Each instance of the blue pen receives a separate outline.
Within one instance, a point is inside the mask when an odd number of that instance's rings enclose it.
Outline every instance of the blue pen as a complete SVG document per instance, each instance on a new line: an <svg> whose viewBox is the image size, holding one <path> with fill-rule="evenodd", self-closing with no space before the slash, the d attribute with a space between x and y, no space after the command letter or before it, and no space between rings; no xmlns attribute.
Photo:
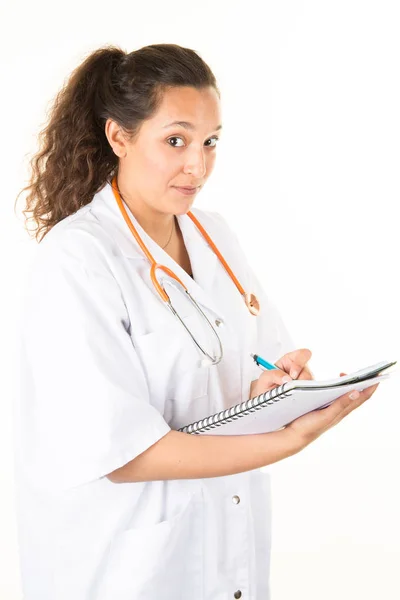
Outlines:
<svg viewBox="0 0 400 600"><path fill-rule="evenodd" d="M269 370L277 369L279 368L275 365L268 362L259 356L260 355L253 354L252 353L250 354L256 363L257 365L262 366Z"/></svg>

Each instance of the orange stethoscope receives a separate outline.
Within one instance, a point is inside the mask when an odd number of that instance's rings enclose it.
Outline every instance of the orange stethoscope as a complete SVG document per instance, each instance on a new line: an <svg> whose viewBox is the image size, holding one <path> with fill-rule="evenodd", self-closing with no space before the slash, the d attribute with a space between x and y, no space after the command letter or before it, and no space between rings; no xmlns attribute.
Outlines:
<svg viewBox="0 0 400 600"><path fill-rule="evenodd" d="M117 176L115 175L112 180L111 186L117 203L126 222L130 230L141 248L151 264L150 273L152 282L158 293L163 301L185 328L195 344L206 358L206 360L202 362L202 366L207 366L211 364L218 364L221 360L223 356L223 351L221 341L214 327L181 280L172 270L165 266L157 263L139 235L132 223L127 213L117 185ZM159 282L156 276L156 269L164 271L172 280L170 284L174 282L174 286L181 291L183 291L192 304L207 322L216 337L218 341L220 351L219 356L211 356L198 342L173 306L169 297L162 283ZM189 210L186 214L194 223L222 264L242 296L249 311L252 315L257 316L260 310L259 302L255 295L251 293L246 293L236 277L214 243L203 227Z"/></svg>

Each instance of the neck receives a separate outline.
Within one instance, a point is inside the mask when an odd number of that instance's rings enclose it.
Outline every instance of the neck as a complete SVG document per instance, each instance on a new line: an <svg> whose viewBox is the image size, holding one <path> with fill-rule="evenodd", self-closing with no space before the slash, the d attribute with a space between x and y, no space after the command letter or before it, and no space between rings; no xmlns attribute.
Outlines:
<svg viewBox="0 0 400 600"><path fill-rule="evenodd" d="M168 246L173 242L175 235L174 228L176 231L175 215L157 211L150 207L141 198L134 198L124 186L124 184L117 176L117 184L121 197L127 205L134 216L140 225L144 230L156 243L162 247L166 245L170 237L172 229L172 236Z"/></svg>

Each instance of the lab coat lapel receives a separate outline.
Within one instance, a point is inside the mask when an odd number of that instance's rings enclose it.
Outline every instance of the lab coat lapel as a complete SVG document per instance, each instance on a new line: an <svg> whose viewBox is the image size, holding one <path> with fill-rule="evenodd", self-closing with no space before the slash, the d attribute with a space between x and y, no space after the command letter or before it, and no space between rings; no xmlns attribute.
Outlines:
<svg viewBox="0 0 400 600"><path fill-rule="evenodd" d="M186 286L189 292L201 307L207 309L213 313L212 317L224 320L225 316L213 292L218 269L219 260L190 218L187 214L177 216L178 221L189 256L193 274L193 278L156 243L145 231L140 225L130 210L126 203L124 203L129 217L150 252L157 263L165 266L172 270ZM106 185L96 196L93 201L97 207L101 204L101 210L105 207L108 215L103 224L108 228L110 233L118 244L124 256L130 259L148 261L150 271L150 263L144 254L125 221L116 201L110 183ZM165 273L159 270L156 275L168 277ZM196 217L201 221L201 215L194 212Z"/></svg>
<svg viewBox="0 0 400 600"><path fill-rule="evenodd" d="M184 283L197 302L204 308L208 309L213 312L215 316L223 320L226 318L221 305L215 295L215 284L219 269L219 260L189 216L185 215L179 215L178 220L188 254L190 259L194 281L182 268L181 270L185 277ZM201 223L201 214L195 214L195 215Z"/></svg>

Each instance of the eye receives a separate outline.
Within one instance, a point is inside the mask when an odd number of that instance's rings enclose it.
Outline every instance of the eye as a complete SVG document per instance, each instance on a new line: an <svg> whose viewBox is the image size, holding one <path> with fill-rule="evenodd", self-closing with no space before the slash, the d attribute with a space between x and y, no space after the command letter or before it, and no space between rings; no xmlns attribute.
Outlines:
<svg viewBox="0 0 400 600"><path fill-rule="evenodd" d="M181 140L182 142L182 138L177 136L169 137L167 141L170 142L170 140ZM213 141L217 142L219 139L219 137L218 136L214 136L208 140L206 141ZM170 144L168 144L173 146L171 147L183 147L174 144ZM216 147L216 144L212 145L208 145L207 147Z"/></svg>
<svg viewBox="0 0 400 600"><path fill-rule="evenodd" d="M212 138L208 138L210 139L206 141L215 141L215 142L219 141L219 137L217 136L213 136ZM216 147L217 144L216 143L212 146L209 147Z"/></svg>
<svg viewBox="0 0 400 600"><path fill-rule="evenodd" d="M170 138L169 137L167 141L169 142L171 140L181 140L182 142L182 138L175 136L174 136ZM174 144L173 143L172 147L179 147ZM169 145L171 145L170 143Z"/></svg>

